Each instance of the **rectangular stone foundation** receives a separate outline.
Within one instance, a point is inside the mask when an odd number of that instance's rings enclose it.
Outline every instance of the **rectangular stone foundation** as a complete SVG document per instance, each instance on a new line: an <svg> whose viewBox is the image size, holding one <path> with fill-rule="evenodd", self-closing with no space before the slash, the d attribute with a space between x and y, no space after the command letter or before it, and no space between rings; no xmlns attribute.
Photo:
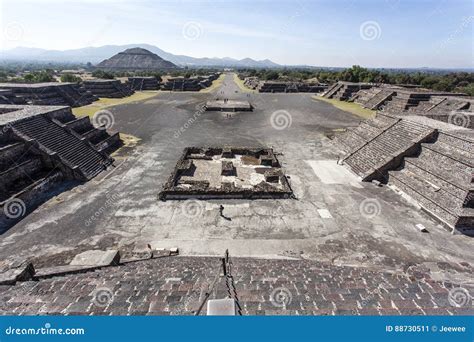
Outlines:
<svg viewBox="0 0 474 342"><path fill-rule="evenodd" d="M214 101L207 101L205 107L207 111L221 111L228 112L249 111L253 111L252 105L247 101L222 100L216 100Z"/></svg>
<svg viewBox="0 0 474 342"><path fill-rule="evenodd" d="M190 147L185 149L174 170L158 197L162 200L195 198L200 199L222 199L226 198L247 199L258 199L289 198L293 196L291 188L272 149L260 148L230 147Z"/></svg>

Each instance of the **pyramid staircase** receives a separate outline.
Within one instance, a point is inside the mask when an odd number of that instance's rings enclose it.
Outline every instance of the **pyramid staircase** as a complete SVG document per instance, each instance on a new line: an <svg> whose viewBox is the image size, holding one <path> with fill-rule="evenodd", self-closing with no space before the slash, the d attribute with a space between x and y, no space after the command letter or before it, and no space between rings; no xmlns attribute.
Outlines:
<svg viewBox="0 0 474 342"><path fill-rule="evenodd" d="M323 94L323 98L324 97L329 99L333 97L333 95L337 93L344 85L343 83L339 82L338 82L334 84Z"/></svg>
<svg viewBox="0 0 474 342"><path fill-rule="evenodd" d="M363 181L370 181L376 179L382 181L386 179L388 170L399 165L403 157L412 154L418 150L420 142L432 140L436 130L404 120L397 120L396 122L376 134L374 129L372 134L366 138L366 142L358 147L357 149L346 156L343 160L355 173L361 177ZM358 129L362 131L372 126L368 124L361 124Z"/></svg>
<svg viewBox="0 0 474 342"><path fill-rule="evenodd" d="M112 159L106 155L96 150L89 142L78 137L48 118L39 115L12 124L11 126L14 134L24 141L35 146L39 150L58 162L58 166L74 178L82 180L88 180L94 177L112 163Z"/></svg>
<svg viewBox="0 0 474 342"><path fill-rule="evenodd" d="M474 180L473 176L474 168L474 142L461 137L441 132L435 142L421 144L421 150L417 156L405 158L403 165L399 170L389 171L389 182L396 186L418 202L420 206L450 226L462 229L474 229Z"/></svg>
<svg viewBox="0 0 474 342"><path fill-rule="evenodd" d="M375 118L361 123L358 127L349 129L343 134L335 138L339 145L345 152L342 161L364 181L378 180L395 186L417 202L425 210L449 226L465 232L474 230L474 141L467 137L444 132L440 132L436 129L407 120L379 113Z"/></svg>

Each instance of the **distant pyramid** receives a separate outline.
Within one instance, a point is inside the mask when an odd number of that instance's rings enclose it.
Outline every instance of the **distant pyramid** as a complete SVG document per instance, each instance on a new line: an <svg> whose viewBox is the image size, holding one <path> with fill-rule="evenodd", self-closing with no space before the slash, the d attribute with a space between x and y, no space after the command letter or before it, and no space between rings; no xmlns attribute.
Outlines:
<svg viewBox="0 0 474 342"><path fill-rule="evenodd" d="M131 71L140 70L155 70L177 68L177 66L171 62L163 59L159 56L143 48L130 48L111 57L99 63L96 67L101 69L114 70L127 70Z"/></svg>

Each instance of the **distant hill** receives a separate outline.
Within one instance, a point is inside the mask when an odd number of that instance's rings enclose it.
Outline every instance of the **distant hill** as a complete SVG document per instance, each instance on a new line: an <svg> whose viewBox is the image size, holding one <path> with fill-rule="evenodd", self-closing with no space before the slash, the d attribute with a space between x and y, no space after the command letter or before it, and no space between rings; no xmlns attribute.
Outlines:
<svg viewBox="0 0 474 342"><path fill-rule="evenodd" d="M130 48L111 57L100 62L96 67L98 68L110 70L128 70L132 71L141 70L156 70L176 68L176 65L145 49L141 48Z"/></svg>
<svg viewBox="0 0 474 342"><path fill-rule="evenodd" d="M127 49L136 48L143 48L178 66L231 67L245 67L266 68L277 67L281 66L267 59L258 61L248 58L240 60L227 57L223 58L198 58L182 55L175 55L165 51L155 46L147 44L129 44L127 45L109 45L98 47L90 47L59 51L61 50L49 50L36 48L20 47L0 52L0 60L36 61L41 62L52 62L85 63L89 62L96 64Z"/></svg>

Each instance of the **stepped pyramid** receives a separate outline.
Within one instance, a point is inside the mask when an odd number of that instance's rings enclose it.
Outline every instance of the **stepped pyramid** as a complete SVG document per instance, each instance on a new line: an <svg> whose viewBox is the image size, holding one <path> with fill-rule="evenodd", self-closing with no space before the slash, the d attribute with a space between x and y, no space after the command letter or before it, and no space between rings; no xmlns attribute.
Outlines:
<svg viewBox="0 0 474 342"><path fill-rule="evenodd" d="M97 68L111 70L155 70L177 68L176 65L145 49L141 48L131 48L112 56L112 57L101 62L97 66Z"/></svg>

